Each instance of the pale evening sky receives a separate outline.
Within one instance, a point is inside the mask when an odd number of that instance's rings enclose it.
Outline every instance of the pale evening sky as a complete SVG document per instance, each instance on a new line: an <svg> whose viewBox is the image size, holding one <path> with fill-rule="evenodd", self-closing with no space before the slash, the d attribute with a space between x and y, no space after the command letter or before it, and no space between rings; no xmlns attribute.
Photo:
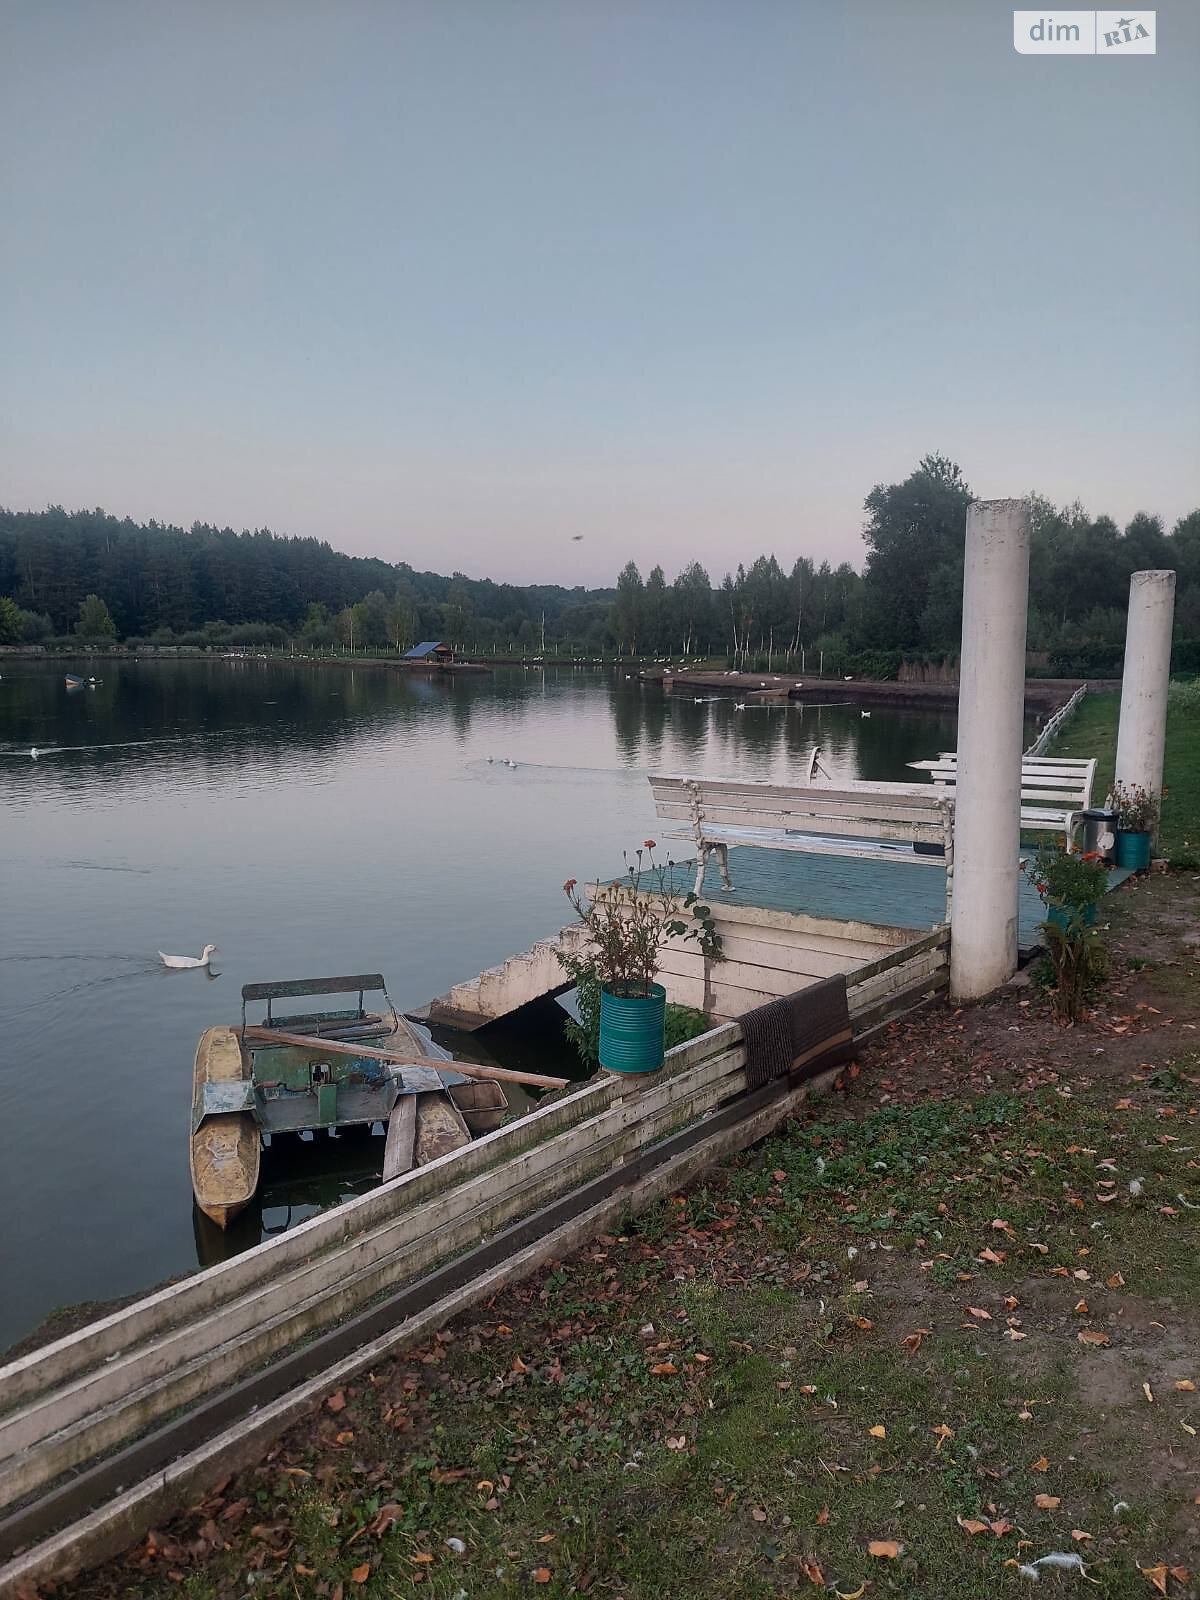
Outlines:
<svg viewBox="0 0 1200 1600"><path fill-rule="evenodd" d="M762 550L861 561L861 501L873 483L903 477L928 448L953 454L981 495L1040 491L1125 518L1144 507L1173 520L1200 502L1200 8L1192 0L1158 5L1158 55L1123 60L1016 55L1010 7L979 0L76 0L0 2L0 505L101 505L119 514L319 535L345 550L518 581L609 582L628 557L674 571L698 556L714 575Z"/></svg>

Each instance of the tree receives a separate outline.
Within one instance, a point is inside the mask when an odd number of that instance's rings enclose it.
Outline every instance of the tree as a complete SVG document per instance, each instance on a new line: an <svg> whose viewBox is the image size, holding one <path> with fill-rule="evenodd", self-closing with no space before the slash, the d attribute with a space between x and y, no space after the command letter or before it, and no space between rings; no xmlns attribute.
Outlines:
<svg viewBox="0 0 1200 1600"><path fill-rule="evenodd" d="M651 571L645 585L643 600L644 632L644 644L649 650L658 651L670 648L671 630L670 597L662 565L656 565Z"/></svg>
<svg viewBox="0 0 1200 1600"><path fill-rule="evenodd" d="M414 597L407 585L399 585L388 611L387 622L388 639L398 652L417 643L418 612Z"/></svg>
<svg viewBox="0 0 1200 1600"><path fill-rule="evenodd" d="M675 628L685 657L702 647L707 648L713 628L714 609L712 588L708 573L699 562L693 561L678 574L672 586L672 597Z"/></svg>
<svg viewBox="0 0 1200 1600"><path fill-rule="evenodd" d="M79 615L75 631L79 637L86 640L98 641L116 638L116 628L106 603L96 594L88 594L79 604Z"/></svg>
<svg viewBox="0 0 1200 1600"><path fill-rule="evenodd" d="M973 495L957 464L939 454L924 456L915 471L900 484L877 485L866 498L867 521L863 532L868 551L864 582L864 621L873 646L884 648L906 648L931 644L924 631L925 614L935 570L951 567L950 579L939 580L936 606L931 618L941 632L948 625L944 600L961 568L965 538L965 516Z"/></svg>
<svg viewBox="0 0 1200 1600"><path fill-rule="evenodd" d="M619 649L628 646L631 655L636 652L643 627L645 590L638 566L631 560L622 570L618 578L614 617L614 625Z"/></svg>
<svg viewBox="0 0 1200 1600"><path fill-rule="evenodd" d="M389 603L385 595L379 590L372 590L355 608L358 621L359 642L364 646L375 647L385 645L388 640L388 623Z"/></svg>
<svg viewBox="0 0 1200 1600"><path fill-rule="evenodd" d="M21 609L10 597L0 595L0 644L15 643L21 641Z"/></svg>

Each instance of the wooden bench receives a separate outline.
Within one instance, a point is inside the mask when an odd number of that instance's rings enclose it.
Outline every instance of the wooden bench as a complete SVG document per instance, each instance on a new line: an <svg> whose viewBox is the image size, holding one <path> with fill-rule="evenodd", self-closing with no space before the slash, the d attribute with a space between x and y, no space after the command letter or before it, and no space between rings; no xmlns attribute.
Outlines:
<svg viewBox="0 0 1200 1600"><path fill-rule="evenodd" d="M953 799L942 786L917 783L816 783L793 787L748 781L669 775L649 776L658 817L676 825L666 831L669 838L692 838L698 851L695 893L701 893L709 854L717 853L724 889L733 889L728 867L729 844L936 866L946 870L948 915L953 859Z"/></svg>
<svg viewBox="0 0 1200 1600"><path fill-rule="evenodd" d="M1095 759L1059 758L1027 755L1022 758L1020 824L1028 830L1062 832L1068 852L1073 849L1073 837L1082 820L1082 812L1090 806L1096 766ZM944 791L954 791L957 777L957 752L942 752L935 758L909 763L910 767L928 772L934 785Z"/></svg>

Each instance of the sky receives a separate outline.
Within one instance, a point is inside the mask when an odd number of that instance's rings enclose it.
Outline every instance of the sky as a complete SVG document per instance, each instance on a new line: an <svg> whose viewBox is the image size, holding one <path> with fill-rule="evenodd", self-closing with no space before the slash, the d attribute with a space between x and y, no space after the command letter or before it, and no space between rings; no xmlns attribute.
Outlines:
<svg viewBox="0 0 1200 1600"><path fill-rule="evenodd" d="M1172 522L1200 501L1200 5L1172 0L1157 9L1158 54L1121 59L1016 54L1011 9L986 0L170 0L0 0L0 505L102 506L121 515L316 535L347 551L518 582L607 583L628 558L673 573L699 558L714 576L762 551L861 563L862 501L874 484L899 480L931 449L954 457L979 496L1038 492L1125 519L1144 508Z"/></svg>

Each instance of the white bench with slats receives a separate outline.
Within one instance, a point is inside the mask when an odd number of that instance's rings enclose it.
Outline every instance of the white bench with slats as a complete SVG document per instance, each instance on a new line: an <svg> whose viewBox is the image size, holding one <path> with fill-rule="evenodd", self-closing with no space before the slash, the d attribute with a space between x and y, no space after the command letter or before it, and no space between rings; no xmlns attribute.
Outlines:
<svg viewBox="0 0 1200 1600"><path fill-rule="evenodd" d="M1091 806L1096 764L1094 759L1059 758L1027 755L1022 758L1020 824L1029 830L1061 832L1064 836L1067 850L1073 850L1075 830L1081 825L1083 811ZM934 786L944 791L954 791L957 777L957 752L943 752L936 758L909 763L910 767L928 772Z"/></svg>
<svg viewBox="0 0 1200 1600"><path fill-rule="evenodd" d="M746 781L671 775L649 776L658 817L677 825L665 831L669 838L691 838L699 851L694 891L701 894L709 854L717 853L724 888L733 889L728 867L728 846L733 844L935 866L946 870L948 915L953 865L953 798L942 787L920 783L816 783L794 787Z"/></svg>

